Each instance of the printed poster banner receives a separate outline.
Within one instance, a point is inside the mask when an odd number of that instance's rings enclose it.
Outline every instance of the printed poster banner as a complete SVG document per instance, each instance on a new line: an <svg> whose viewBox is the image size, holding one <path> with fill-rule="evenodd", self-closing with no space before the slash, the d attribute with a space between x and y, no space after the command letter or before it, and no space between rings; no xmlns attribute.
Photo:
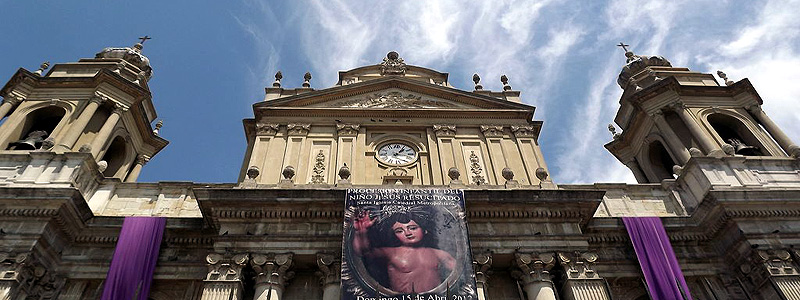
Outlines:
<svg viewBox="0 0 800 300"><path fill-rule="evenodd" d="M342 300L477 300L476 287L465 216L463 191L448 189L348 189L346 196L341 270Z"/></svg>

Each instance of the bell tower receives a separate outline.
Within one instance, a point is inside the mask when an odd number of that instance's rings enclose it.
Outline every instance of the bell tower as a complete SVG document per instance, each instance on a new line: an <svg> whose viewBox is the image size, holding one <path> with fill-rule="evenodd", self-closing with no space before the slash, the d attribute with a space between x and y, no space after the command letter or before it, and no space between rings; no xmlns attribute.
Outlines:
<svg viewBox="0 0 800 300"><path fill-rule="evenodd" d="M664 57L637 55L627 49L627 45L621 44L628 62L621 70L617 83L624 90L620 100L620 107L613 121L624 131L617 134L614 125L609 125L614 140L604 146L618 159L630 168L639 183L653 183L675 177L691 157L700 156L723 157L727 156L772 157L798 157L800 150L767 115L761 108L762 100L747 78L735 83L727 79L725 73L717 72L726 85L719 85L713 75L692 71L687 68L675 67Z"/></svg>
<svg viewBox="0 0 800 300"><path fill-rule="evenodd" d="M4 99L0 107L0 153L51 152L55 153L78 152L91 153L104 176L126 181L136 181L143 165L152 157L167 145L168 141L158 136L158 123L155 131L150 125L157 117L147 82L152 75L149 59L142 54L143 44L149 37L145 36L134 47L105 48L90 59L81 59L77 62L55 64L51 69L49 63L43 63L37 71L33 72L20 68L0 92Z"/></svg>

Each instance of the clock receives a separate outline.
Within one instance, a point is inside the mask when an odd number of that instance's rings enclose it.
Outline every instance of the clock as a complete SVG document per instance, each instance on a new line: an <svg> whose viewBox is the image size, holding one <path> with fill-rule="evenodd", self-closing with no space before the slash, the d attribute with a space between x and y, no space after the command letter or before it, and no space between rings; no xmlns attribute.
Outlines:
<svg viewBox="0 0 800 300"><path fill-rule="evenodd" d="M377 159L381 162L391 165L404 165L413 162L417 159L417 152L410 146L406 144L400 143L387 143L380 147L377 153Z"/></svg>

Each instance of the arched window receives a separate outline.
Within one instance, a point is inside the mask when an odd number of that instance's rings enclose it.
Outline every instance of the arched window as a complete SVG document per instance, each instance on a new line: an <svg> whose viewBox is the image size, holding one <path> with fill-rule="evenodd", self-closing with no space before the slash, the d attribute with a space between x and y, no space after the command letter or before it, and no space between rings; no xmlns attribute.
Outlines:
<svg viewBox="0 0 800 300"><path fill-rule="evenodd" d="M114 177L120 169L125 163L125 161L127 154L127 144L124 138L120 136L116 136L113 140L101 160L107 162L107 167L105 171L103 171L104 176L109 177Z"/></svg>
<svg viewBox="0 0 800 300"><path fill-rule="evenodd" d="M23 122L15 130L15 134L10 135L15 138L9 139L8 150L34 150L40 148L44 140L51 135L66 113L66 109L56 106L49 106L47 107L38 109L28 114Z"/></svg>
<svg viewBox="0 0 800 300"><path fill-rule="evenodd" d="M736 118L728 115L717 113L708 116L707 120L724 142L733 146L736 154L748 156L760 156L765 155L763 146L748 128L740 121Z"/></svg>
<svg viewBox="0 0 800 300"><path fill-rule="evenodd" d="M658 141L653 141L648 146L648 160L650 164L653 175L656 176L654 182L659 182L664 179L673 179L673 166L676 164L662 143Z"/></svg>

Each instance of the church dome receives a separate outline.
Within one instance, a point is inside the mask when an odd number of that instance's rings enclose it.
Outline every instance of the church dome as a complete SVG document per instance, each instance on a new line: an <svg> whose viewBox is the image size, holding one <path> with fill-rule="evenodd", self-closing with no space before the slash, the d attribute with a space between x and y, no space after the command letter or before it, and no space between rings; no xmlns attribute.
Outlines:
<svg viewBox="0 0 800 300"><path fill-rule="evenodd" d="M141 53L143 46L140 42L131 47L109 47L104 49L96 54L95 58L100 59L122 59L129 63L130 63L137 67L142 71L143 71L148 78L152 75L152 69L148 58Z"/></svg>
<svg viewBox="0 0 800 300"><path fill-rule="evenodd" d="M627 58L627 64L622 69L618 77L617 83L621 88L625 89L632 76L644 70L645 68L653 66L660 67L672 67L671 63L665 58L661 56L655 56L635 55L632 51L627 51L625 54Z"/></svg>

